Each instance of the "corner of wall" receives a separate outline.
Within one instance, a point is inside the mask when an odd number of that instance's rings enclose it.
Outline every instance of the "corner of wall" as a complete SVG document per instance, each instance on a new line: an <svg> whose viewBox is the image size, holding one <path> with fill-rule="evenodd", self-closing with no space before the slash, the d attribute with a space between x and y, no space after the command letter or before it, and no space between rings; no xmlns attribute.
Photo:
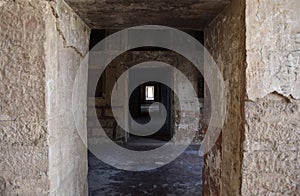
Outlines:
<svg viewBox="0 0 300 196"><path fill-rule="evenodd" d="M87 76L87 71L81 65L89 48L89 42L90 30L87 26L63 0L47 1L45 7L46 35L46 40L44 44L45 51L46 73L46 95L47 117L49 156L49 167L50 195L87 195L87 148L84 142L85 138L81 138L74 121L72 106L73 88L76 77L79 71L82 76ZM82 112L86 112L87 104L87 97L85 93L87 86L87 78L81 78L80 84L81 94L76 94L76 96L80 96ZM86 119L81 119L78 123L86 132Z"/></svg>
<svg viewBox="0 0 300 196"><path fill-rule="evenodd" d="M215 163L218 163L217 160L221 160L218 167L213 167L214 164L205 163L206 170L210 170L205 177L207 179L207 184L208 184L215 189L219 189L218 191L207 188L205 194L238 195L241 193L241 171L243 154L242 151L242 147L244 135L244 116L243 112L245 95L245 82L246 59L245 36L245 1L236 0L232 0L230 4L211 22L205 30L205 46L214 58L222 73L227 91L227 115L220 140L216 143L214 152L212 151Z"/></svg>

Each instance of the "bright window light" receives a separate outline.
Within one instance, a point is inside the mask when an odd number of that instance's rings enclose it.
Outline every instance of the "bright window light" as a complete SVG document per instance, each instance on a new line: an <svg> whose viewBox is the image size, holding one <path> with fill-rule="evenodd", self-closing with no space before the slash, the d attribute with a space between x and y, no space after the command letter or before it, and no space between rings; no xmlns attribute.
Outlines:
<svg viewBox="0 0 300 196"><path fill-rule="evenodd" d="M146 100L154 100L154 86L146 86L146 90L145 88L146 92L145 90L146 94Z"/></svg>

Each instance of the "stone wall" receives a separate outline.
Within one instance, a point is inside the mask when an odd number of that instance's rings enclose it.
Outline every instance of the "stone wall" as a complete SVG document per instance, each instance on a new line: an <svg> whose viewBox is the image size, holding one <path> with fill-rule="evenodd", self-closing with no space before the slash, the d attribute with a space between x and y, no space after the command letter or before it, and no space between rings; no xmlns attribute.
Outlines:
<svg viewBox="0 0 300 196"><path fill-rule="evenodd" d="M246 30L247 40L246 44L247 52L247 69L246 73L247 83L247 94L248 98L245 105L246 121L245 128L245 135L242 184L242 195L266 195L270 194L287 195L298 195L300 191L299 181L300 177L300 154L299 156L300 126L299 110L300 104L300 85L299 70L300 47L299 43L300 37L300 21L299 14L300 4L298 0L287 0L281 1L265 0L257 1L247 0L246 9Z"/></svg>
<svg viewBox="0 0 300 196"><path fill-rule="evenodd" d="M204 180L203 189L205 195L240 195L241 173L242 140L244 131L243 124L243 106L245 91L245 44L245 18L244 14L245 6L243 1L237 0L232 0L231 4L224 9L208 26L204 32L205 40L205 46L211 54L219 67L222 73L227 93L227 113L221 134L215 145L208 154L205 155L204 172ZM209 94L206 89L205 105L210 102Z"/></svg>
<svg viewBox="0 0 300 196"><path fill-rule="evenodd" d="M79 132L81 132L84 138L86 129L86 119L85 115L87 104L87 67L84 69L78 69L85 55L88 51L90 31L83 21L62 1L57 1L51 1L46 7L46 41L44 45L46 52L46 95L47 113L49 140L48 138L49 152L49 168L50 190L50 195L87 195L87 148L84 143L86 139L80 137ZM82 118L74 118L72 101L74 98L79 101L76 108L81 111ZM77 91L74 91L73 86L76 74L82 74L81 79L76 87Z"/></svg>
<svg viewBox="0 0 300 196"><path fill-rule="evenodd" d="M49 190L48 165L47 123L46 118L45 91L45 51L43 45L45 38L45 25L43 9L44 4L39 1L1 1L0 4L0 102L0 195L42 195L47 194Z"/></svg>
<svg viewBox="0 0 300 196"><path fill-rule="evenodd" d="M71 108L73 82L79 63L88 49L89 30L77 15L62 1L0 1L0 42L1 46L0 55L0 101L0 195L72 195L87 194L87 174L86 149L79 138L75 128Z"/></svg>
<svg viewBox="0 0 300 196"><path fill-rule="evenodd" d="M297 195L300 191L299 183L300 175L300 158L299 154L300 140L300 123L299 119L300 113L300 100L287 99L277 94L270 94L265 97L257 100L255 102L247 101L245 106L246 116L246 129L244 148L242 191L242 195L266 195L270 194L289 195Z"/></svg>
<svg viewBox="0 0 300 196"><path fill-rule="evenodd" d="M300 75L299 61L300 55L300 19L299 14L300 2L297 0L287 0L279 1L267 0L255 1L247 0L246 16L247 42L246 41L247 55L247 94L249 99L254 100L257 98L261 98L275 91L285 96L292 95L295 99L300 99Z"/></svg>
<svg viewBox="0 0 300 196"><path fill-rule="evenodd" d="M100 98L96 98L95 103L97 110L99 121L103 127L107 135L113 140L124 139L125 135L124 131L117 126L111 111L111 92L116 81L120 76L125 71L132 66L142 62L149 61L161 61L169 64L174 66L178 69L190 80L196 91L197 89L198 72L194 66L185 58L173 52L169 51L128 51L119 56L110 63L106 69L105 74L106 74L105 87L104 97ZM179 103L172 96L172 101L174 106L171 113L171 122L172 131L176 131L179 127L178 126L178 122L179 115L185 115L187 120L182 124L186 127L189 127L189 129L193 129L198 132L196 132L195 142L201 141L203 137L203 125L201 123L197 125L192 125L188 122L196 117L201 119L200 112L196 114L193 114L186 111L180 111L179 107ZM95 127L95 120L90 120L92 121L88 121L89 137L93 138L93 137L97 138L102 137L99 132ZM180 78L174 74L173 78L173 82L174 87L180 89L181 78ZM90 105L93 106L92 102L95 99L90 99ZM186 93L182 90L178 90L179 93ZM128 89L125 86L121 88ZM93 115L92 111L89 115ZM124 97L126 94L124 91ZM97 65L94 66L97 68Z"/></svg>

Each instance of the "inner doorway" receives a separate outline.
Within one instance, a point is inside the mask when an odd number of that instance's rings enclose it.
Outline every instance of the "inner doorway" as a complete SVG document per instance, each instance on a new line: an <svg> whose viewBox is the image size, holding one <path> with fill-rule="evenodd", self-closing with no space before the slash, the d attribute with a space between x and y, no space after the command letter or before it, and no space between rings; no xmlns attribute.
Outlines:
<svg viewBox="0 0 300 196"><path fill-rule="evenodd" d="M167 112L166 120L163 125L158 131L151 135L142 137L140 136L138 137L131 134L129 136L129 143L132 138L138 139L147 138L163 141L169 141L172 137L173 134L172 129L172 124L171 119L172 111L171 89L167 86L170 86L173 79L171 69L167 68L151 68L138 68L133 70L129 72L129 91L132 92L129 101L129 109L133 120L141 124L147 124L150 120L150 113L153 115L161 115L163 109L158 105L152 103L158 102L162 103L165 108ZM158 78L164 78L164 84L159 82L152 81L141 84L137 88L132 89L143 80L147 80L147 76L149 79L154 76ZM129 129L137 131L138 127L135 127L133 122L129 122ZM154 120L152 118L153 123L159 123ZM141 73L148 73L145 79L145 74Z"/></svg>

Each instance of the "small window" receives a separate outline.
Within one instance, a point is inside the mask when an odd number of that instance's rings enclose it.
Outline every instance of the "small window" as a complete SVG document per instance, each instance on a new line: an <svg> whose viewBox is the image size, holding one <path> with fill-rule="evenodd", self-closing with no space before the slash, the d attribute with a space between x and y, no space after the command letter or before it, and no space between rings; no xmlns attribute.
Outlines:
<svg viewBox="0 0 300 196"><path fill-rule="evenodd" d="M154 86L146 86L145 89L146 94L146 98L144 98L148 101L149 99L149 101L154 100Z"/></svg>

